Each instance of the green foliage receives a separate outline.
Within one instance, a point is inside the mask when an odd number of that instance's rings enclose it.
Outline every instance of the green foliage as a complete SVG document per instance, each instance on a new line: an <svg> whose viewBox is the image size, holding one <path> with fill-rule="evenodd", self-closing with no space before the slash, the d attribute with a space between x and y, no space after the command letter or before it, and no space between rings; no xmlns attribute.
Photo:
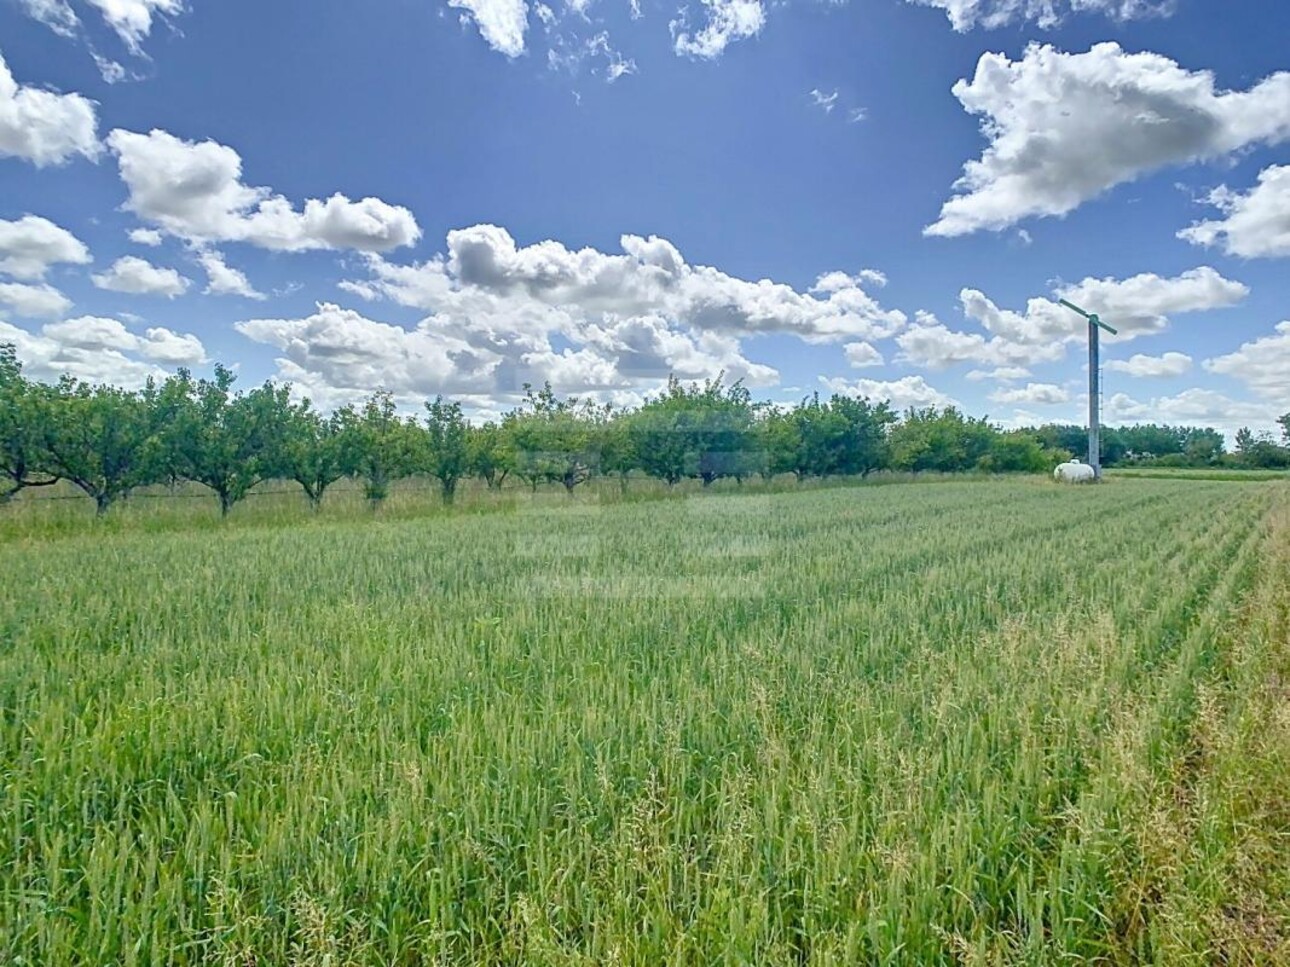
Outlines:
<svg viewBox="0 0 1290 967"><path fill-rule="evenodd" d="M630 473L640 467L640 460L631 431L631 414L616 414L607 406L603 412L597 435L599 448L598 467L600 472L607 475L618 475L621 489L626 490Z"/></svg>
<svg viewBox="0 0 1290 967"><path fill-rule="evenodd" d="M94 500L97 514L104 514L113 502L127 494L131 489L152 480L147 454L153 429L144 400L140 395L109 386L93 386L65 377L57 388L46 388L37 392L38 404L34 411L40 418L40 452L44 470L53 476L69 481Z"/></svg>
<svg viewBox="0 0 1290 967"><path fill-rule="evenodd" d="M1205 428L1151 424L1140 424L1126 427L1102 427L1100 436L1102 465L1107 467L1152 465L1202 467L1221 464L1226 443L1223 434L1212 428ZM1025 431L1049 450L1065 450L1083 460L1088 458L1087 428L1077 426L1052 424Z"/></svg>
<svg viewBox="0 0 1290 967"><path fill-rule="evenodd" d="M1248 428L1241 428L1235 436L1236 450L1234 457L1235 463L1239 466L1255 469L1281 469L1290 468L1290 446L1279 446L1269 434L1255 434Z"/></svg>
<svg viewBox="0 0 1290 967"><path fill-rule="evenodd" d="M994 473L1043 473L1050 470L1062 461L1062 455L1046 449L1031 435L1022 430L996 435L987 453L977 461L977 467L984 471Z"/></svg>
<svg viewBox="0 0 1290 967"><path fill-rule="evenodd" d="M334 483L347 475L348 465L346 460L345 441L342 431L342 418L337 414L325 418L314 410L306 399L298 405L289 405L285 414L284 429L280 451L273 462L273 475L293 480L301 485L312 508L316 511L320 508L326 490Z"/></svg>
<svg viewBox="0 0 1290 967"><path fill-rule="evenodd" d="M267 383L245 394L232 390L236 378L232 372L217 363L212 378L195 380L182 369L157 395L171 404L160 420L161 451L174 474L210 487L219 500L222 515L227 515L233 505L245 497L256 483L282 471L288 442L292 439L293 419L288 387Z"/></svg>
<svg viewBox="0 0 1290 967"><path fill-rule="evenodd" d="M541 482L559 483L570 494L597 471L599 458L599 430L602 423L600 411L591 400L563 399L556 397L549 384L535 392L532 386L525 384L525 400L521 407L509 414L504 424L514 449L516 474L535 488Z"/></svg>
<svg viewBox="0 0 1290 967"><path fill-rule="evenodd" d="M967 417L954 407L947 407L943 410L929 407L922 409L911 408L890 434L891 464L894 469L909 471L930 471L950 473L981 469L998 433L986 420Z"/></svg>
<svg viewBox="0 0 1290 967"><path fill-rule="evenodd" d="M515 469L515 458L513 440L505 427L493 422L487 422L481 425L469 427L467 435L467 460L469 472L483 480L489 490L500 490L509 474Z"/></svg>
<svg viewBox="0 0 1290 967"><path fill-rule="evenodd" d="M469 428L459 403L446 401L440 396L426 404L426 439L425 470L440 481L444 503L452 503L459 480L468 473L470 467Z"/></svg>
<svg viewBox="0 0 1290 967"><path fill-rule="evenodd" d="M361 408L345 407L337 412L339 445L346 474L362 479L366 497L375 508L388 496L391 484L414 473L421 459L424 445L423 432L412 419L400 419L392 394L379 390L366 400Z"/></svg>
<svg viewBox="0 0 1290 967"><path fill-rule="evenodd" d="M42 445L41 430L45 423L48 392L24 380L14 347L4 344L0 346L0 504L22 490L31 487L52 486L58 479L39 468L49 463Z"/></svg>
<svg viewBox="0 0 1290 967"><path fill-rule="evenodd" d="M748 390L738 382L726 388L721 377L698 384L686 385L672 376L664 392L649 400L628 419L628 440L642 469L672 485L687 477L699 478L706 487L721 477L744 478L760 471L765 456L755 424L756 415Z"/></svg>
<svg viewBox="0 0 1290 967"><path fill-rule="evenodd" d="M245 393L234 392L232 373L217 364L212 378L196 380L185 370L136 394L102 393L142 418L143 425L122 434L134 447L120 485L89 484L101 510L134 486L161 481L176 490L184 480L200 482L214 491L224 514L261 482L275 477L297 481L316 511L329 487L346 476L359 478L373 507L386 498L394 481L422 472L438 479L444 503L452 503L464 478L477 475L493 491L515 476L533 488L558 484L569 493L599 474L616 476L624 492L636 472L673 486L694 479L706 488L718 480L793 474L798 480L860 476L883 470L913 473L1045 473L1072 454L1084 455L1085 429L1059 424L1006 432L984 419L970 418L954 407L912 409L899 418L887 403L837 394L826 400L816 394L787 409L753 401L747 388L718 379L688 384L672 377L664 389L635 410L620 410L585 399L557 397L549 384L537 390L526 384L524 400L498 421L472 427L460 403L440 396L425 404L424 424L400 415L392 395L379 391L358 407L346 406L328 417L290 399L289 388L269 383ZM90 413L88 404L65 405L64 397L93 391L70 382L54 388L26 382L12 347L0 347L0 503L28 487L53 485L62 472L46 438L67 447L63 413ZM1290 465L1290 448L1243 430L1236 455L1225 455L1223 435L1210 428L1146 425L1103 429L1103 461L1106 466L1282 468ZM1290 435L1290 413L1281 422Z"/></svg>

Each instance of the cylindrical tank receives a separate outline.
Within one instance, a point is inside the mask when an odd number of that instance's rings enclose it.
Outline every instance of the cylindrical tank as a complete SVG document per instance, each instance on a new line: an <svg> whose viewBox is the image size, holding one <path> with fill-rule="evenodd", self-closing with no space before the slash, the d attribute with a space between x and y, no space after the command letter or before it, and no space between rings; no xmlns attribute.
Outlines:
<svg viewBox="0 0 1290 967"><path fill-rule="evenodd" d="M1076 460L1058 465L1054 472L1055 479L1062 482L1073 483L1089 483L1094 482L1096 477L1093 467Z"/></svg>

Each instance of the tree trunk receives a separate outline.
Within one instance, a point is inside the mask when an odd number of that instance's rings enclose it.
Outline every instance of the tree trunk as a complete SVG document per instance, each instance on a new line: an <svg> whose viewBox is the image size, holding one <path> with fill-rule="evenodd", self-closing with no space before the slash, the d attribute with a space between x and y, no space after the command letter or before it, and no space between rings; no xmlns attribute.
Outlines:
<svg viewBox="0 0 1290 967"><path fill-rule="evenodd" d="M444 505L451 505L454 503L457 478L445 477L441 479L441 486L443 501Z"/></svg>
<svg viewBox="0 0 1290 967"><path fill-rule="evenodd" d="M221 519L227 518L233 504L233 501L230 494L225 491L218 491L218 495L220 501Z"/></svg>
<svg viewBox="0 0 1290 967"><path fill-rule="evenodd" d="M106 493L99 493L95 495L96 511L96 516L101 517L106 514L112 501L111 495Z"/></svg>

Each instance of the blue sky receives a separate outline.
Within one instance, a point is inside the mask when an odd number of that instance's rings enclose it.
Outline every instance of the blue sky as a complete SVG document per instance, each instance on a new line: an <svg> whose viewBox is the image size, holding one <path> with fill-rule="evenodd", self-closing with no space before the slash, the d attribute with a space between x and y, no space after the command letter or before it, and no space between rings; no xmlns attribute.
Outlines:
<svg viewBox="0 0 1290 967"><path fill-rule="evenodd" d="M837 3L466 0L278 0L0 0L0 341L14 341L31 374L133 383L183 364L204 373L216 359L236 367L244 383L285 378L326 407L387 387L408 404L443 391L485 415L511 406L524 380L631 404L656 389L667 375L743 377L760 399L789 400L816 390L864 393L902 406L952 402L1007 424L1083 420L1085 374L1082 324L1053 301L1062 294L1099 311L1125 334L1104 348L1108 419L1269 428L1290 401L1290 7L1276 0L1217 5L1199 0L853 0Z"/></svg>

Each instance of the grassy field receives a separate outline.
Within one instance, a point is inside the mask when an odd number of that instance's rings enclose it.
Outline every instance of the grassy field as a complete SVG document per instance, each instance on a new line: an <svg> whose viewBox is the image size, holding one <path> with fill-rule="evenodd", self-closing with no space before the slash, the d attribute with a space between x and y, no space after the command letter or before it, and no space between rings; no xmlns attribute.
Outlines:
<svg viewBox="0 0 1290 967"><path fill-rule="evenodd" d="M413 513L284 515L241 507L225 527L132 508L96 526L76 511L16 504L0 515L0 963L8 965L833 964L1290 963L1290 714L1290 484L1122 478L1092 489L1025 480L851 488L626 502L515 497L494 513Z"/></svg>
<svg viewBox="0 0 1290 967"><path fill-rule="evenodd" d="M1122 477L1205 480L1235 482L1259 482L1273 480L1290 480L1290 471L1261 469L1219 468L1144 468L1125 467L1111 469L1106 472L1108 477Z"/></svg>

